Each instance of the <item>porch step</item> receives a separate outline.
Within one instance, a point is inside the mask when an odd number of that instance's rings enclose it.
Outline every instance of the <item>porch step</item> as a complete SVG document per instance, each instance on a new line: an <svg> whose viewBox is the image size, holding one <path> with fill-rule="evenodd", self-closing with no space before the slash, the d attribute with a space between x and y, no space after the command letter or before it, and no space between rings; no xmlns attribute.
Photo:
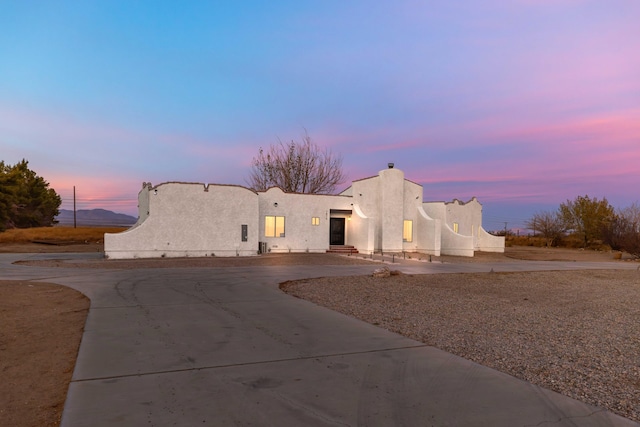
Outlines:
<svg viewBox="0 0 640 427"><path fill-rule="evenodd" d="M358 249L351 245L331 245L329 249L325 252L328 253L349 254L357 254L359 253Z"/></svg>

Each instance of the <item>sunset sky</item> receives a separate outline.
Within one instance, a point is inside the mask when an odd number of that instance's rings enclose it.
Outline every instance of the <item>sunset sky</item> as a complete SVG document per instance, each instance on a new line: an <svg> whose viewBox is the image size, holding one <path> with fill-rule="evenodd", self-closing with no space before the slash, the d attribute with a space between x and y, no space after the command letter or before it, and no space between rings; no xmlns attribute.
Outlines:
<svg viewBox="0 0 640 427"><path fill-rule="evenodd" d="M534 212L556 209L560 203L581 195L607 199L617 208L640 200L640 1L632 0L361 1L79 1L6 1L0 3L0 159L11 165L23 159L63 197L62 208L71 209L74 184L80 210L99 207L136 216L136 196L144 180L157 184L167 181L244 184L257 149L282 141L300 140L306 130L315 142L341 156L349 181L374 175L392 161L411 180L423 185L425 201L478 198L484 206L485 229L519 228Z"/></svg>

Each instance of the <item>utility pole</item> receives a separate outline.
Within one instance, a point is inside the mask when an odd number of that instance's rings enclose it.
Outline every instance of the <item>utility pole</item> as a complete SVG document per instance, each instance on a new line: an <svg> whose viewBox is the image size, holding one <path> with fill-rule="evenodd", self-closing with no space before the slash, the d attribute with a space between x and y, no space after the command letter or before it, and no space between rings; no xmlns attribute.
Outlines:
<svg viewBox="0 0 640 427"><path fill-rule="evenodd" d="M74 228L77 228L76 219L76 188L77 187L73 186L73 194L74 218Z"/></svg>
<svg viewBox="0 0 640 427"><path fill-rule="evenodd" d="M504 222L505 225L504 230L504 235L506 239L507 236L507 222Z"/></svg>

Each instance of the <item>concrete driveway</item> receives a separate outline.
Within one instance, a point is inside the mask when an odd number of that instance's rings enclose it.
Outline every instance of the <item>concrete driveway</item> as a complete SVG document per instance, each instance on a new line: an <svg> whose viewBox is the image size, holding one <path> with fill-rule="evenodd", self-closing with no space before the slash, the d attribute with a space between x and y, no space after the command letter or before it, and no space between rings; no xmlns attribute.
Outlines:
<svg viewBox="0 0 640 427"><path fill-rule="evenodd" d="M17 266L10 263L17 259L50 257L88 259L98 254L7 255L0 255L0 279L24 279L48 281L66 285L85 293L92 302L63 416L62 426L427 426L635 426L639 424L360 321L279 292L277 283L296 278L369 274L377 264L358 266L315 266L98 270ZM403 262L392 267L410 273L543 270L547 269L620 268L621 264L514 262L495 264L436 264Z"/></svg>

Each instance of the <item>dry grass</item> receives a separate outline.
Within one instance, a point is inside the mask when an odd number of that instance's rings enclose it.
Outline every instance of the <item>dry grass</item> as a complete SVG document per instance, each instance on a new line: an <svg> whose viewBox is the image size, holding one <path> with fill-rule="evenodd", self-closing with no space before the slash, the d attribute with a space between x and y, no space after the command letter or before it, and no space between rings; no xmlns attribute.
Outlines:
<svg viewBox="0 0 640 427"><path fill-rule="evenodd" d="M63 242L83 242L87 241L96 242L102 242L105 233L116 233L124 231L128 227L76 227L78 228L58 226L59 227L42 227L22 229L10 229L0 233L0 244L5 243L24 243L31 242L35 240L41 240Z"/></svg>
<svg viewBox="0 0 640 427"><path fill-rule="evenodd" d="M541 247L547 247L547 239L537 236L513 236L509 235L506 239L505 243L506 247L518 246ZM580 249L584 247L584 241L579 237L575 235L569 235L561 238L557 241L555 246L557 247L573 249ZM593 241L588 247L589 250L610 251L611 247L605 244L601 241Z"/></svg>

